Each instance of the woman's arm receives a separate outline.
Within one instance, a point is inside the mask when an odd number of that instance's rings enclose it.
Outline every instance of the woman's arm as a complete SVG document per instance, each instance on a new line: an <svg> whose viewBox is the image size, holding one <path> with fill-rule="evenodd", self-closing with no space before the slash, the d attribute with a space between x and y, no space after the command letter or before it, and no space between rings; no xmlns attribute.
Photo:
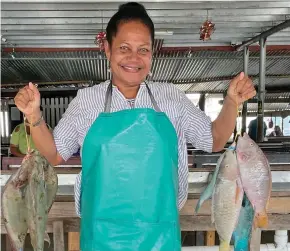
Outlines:
<svg viewBox="0 0 290 251"><path fill-rule="evenodd" d="M23 154L19 151L18 146L11 144L10 145L10 150L11 154L15 156L16 157L23 157L26 155L24 154Z"/></svg>
<svg viewBox="0 0 290 251"><path fill-rule="evenodd" d="M187 142L192 144L196 148L208 152L217 152L222 150L230 137L234 130L237 116L237 111L238 105L252 97L255 96L256 92L250 79L246 77L242 73L231 81L227 96L225 99L224 104L220 113L216 120L213 123L208 116L194 105L185 95L186 94L180 92L181 98L181 115L183 122L183 126Z"/></svg>
<svg viewBox="0 0 290 251"><path fill-rule="evenodd" d="M33 127L33 126L30 128L33 141L37 150L46 158L51 165L55 166L59 164L63 161L62 157L59 154L56 148L56 145L53 136L51 132L48 128L44 120L42 120L38 126ZM29 118L28 116L28 121L33 124L37 122L41 117L41 115L40 110L38 113L32 114Z"/></svg>
<svg viewBox="0 0 290 251"><path fill-rule="evenodd" d="M224 147L228 140L231 136L234 130L236 122L237 114L237 106L235 102L228 98L226 98L224 104L220 113L216 119L212 124L213 146L213 152L217 152L223 150Z"/></svg>
<svg viewBox="0 0 290 251"><path fill-rule="evenodd" d="M15 103L20 111L22 111L26 116L30 124L32 124L31 129L31 135L37 150L54 166L60 164L63 160L68 160L79 147L78 142L78 133L75 122L80 112L80 98L79 91L76 97L72 100L62 118L56 127L53 134L49 129L43 119L41 119L40 102L40 94L36 87L30 82L29 85L21 89L15 97Z"/></svg>
<svg viewBox="0 0 290 251"><path fill-rule="evenodd" d="M248 77L241 73L231 81L223 107L219 115L216 120L212 124L213 146L213 151L221 151L224 147L234 130L237 116L237 110L240 104L256 95L256 92L253 85L252 81Z"/></svg>

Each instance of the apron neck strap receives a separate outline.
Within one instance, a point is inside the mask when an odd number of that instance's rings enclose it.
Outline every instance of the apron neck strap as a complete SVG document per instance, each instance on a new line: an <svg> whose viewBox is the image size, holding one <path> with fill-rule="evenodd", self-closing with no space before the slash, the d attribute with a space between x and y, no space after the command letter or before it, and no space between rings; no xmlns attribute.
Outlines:
<svg viewBox="0 0 290 251"><path fill-rule="evenodd" d="M105 99L105 106L104 111L105 113L109 113L111 109L112 97L112 92L113 88L112 83L111 81L107 89ZM147 83L145 83L146 88L154 109L157 112L161 112L161 111Z"/></svg>

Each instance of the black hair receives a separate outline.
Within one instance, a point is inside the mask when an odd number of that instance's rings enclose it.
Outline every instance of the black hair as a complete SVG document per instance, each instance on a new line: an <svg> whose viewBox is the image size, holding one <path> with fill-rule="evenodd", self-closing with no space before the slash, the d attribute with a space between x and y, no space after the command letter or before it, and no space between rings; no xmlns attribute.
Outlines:
<svg viewBox="0 0 290 251"><path fill-rule="evenodd" d="M112 41L114 36L116 36L118 29L119 24L123 22L135 21L139 21L145 25L149 30L151 35L152 45L153 47L154 39L154 33L155 35L154 25L146 10L144 6L136 2L128 2L130 3L123 4L119 6L119 8L118 12L113 15L108 24L106 30L106 38L110 46L112 45Z"/></svg>

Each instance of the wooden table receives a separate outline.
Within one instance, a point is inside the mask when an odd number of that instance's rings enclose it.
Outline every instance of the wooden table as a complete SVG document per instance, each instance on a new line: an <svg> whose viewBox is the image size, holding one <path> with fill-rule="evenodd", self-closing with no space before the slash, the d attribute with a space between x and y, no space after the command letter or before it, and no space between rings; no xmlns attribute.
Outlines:
<svg viewBox="0 0 290 251"><path fill-rule="evenodd" d="M55 250L61 250L60 246L63 247L63 233L69 233L69 251L75 251L79 250L79 239L80 219L76 216L74 202L72 196L58 196L49 213L47 228L48 233L54 233L55 246ZM205 202L201 208L198 214L193 213L198 200L197 198L195 199L189 199L180 213L180 222L182 231L215 231L214 225L211 222L211 201ZM281 193L273 193L270 200L268 212L269 220L269 224L268 228L263 230L284 230L289 229L290 223L290 193ZM6 234L6 230L2 222L2 217L1 220L1 228L2 234ZM207 233L208 237L212 239L212 235Z"/></svg>
<svg viewBox="0 0 290 251"><path fill-rule="evenodd" d="M64 233L68 233L68 242L69 251L79 251L79 238L80 220L75 213L74 199L72 195L68 196L57 196L56 200L53 205L50 211L47 227L47 231L54 234L54 239L55 251L63 250L64 242ZM200 194L188 194L188 200L180 213L180 222L182 231L198 231L199 235L202 231L206 231L205 242L206 245L211 245L215 242L214 237L215 228L211 221L211 200L204 203L198 214L194 214L194 210ZM263 230L283 230L290 229L290 191L275 191L277 192L272 192L268 210L269 222L268 228ZM57 174L77 174L82 169L78 168L68 168L56 167ZM276 164L271 166L272 171L284 171L288 173L290 172L290 164ZM209 164L200 169L196 168L190 169L191 173L200 172L214 172L214 165ZM18 168L13 168L9 170L3 170L1 174L13 174ZM257 231L253 239L259 241L260 239L261 232ZM72 165L77 165L81 161L78 159L74 159L69 163ZM6 230L1 219L1 228L2 234L6 234ZM13 163L19 163L19 157L17 162Z"/></svg>
<svg viewBox="0 0 290 251"><path fill-rule="evenodd" d="M23 158L21 157L2 157L2 164L1 169L3 170L7 170L11 169L10 166L20 166L22 162ZM81 166L81 161L80 157L72 157L67 161L59 165L60 166Z"/></svg>

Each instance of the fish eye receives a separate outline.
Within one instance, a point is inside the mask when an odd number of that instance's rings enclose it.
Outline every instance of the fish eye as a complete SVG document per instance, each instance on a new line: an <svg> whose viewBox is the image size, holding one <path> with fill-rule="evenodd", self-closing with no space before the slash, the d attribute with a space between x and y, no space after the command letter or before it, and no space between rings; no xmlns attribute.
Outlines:
<svg viewBox="0 0 290 251"><path fill-rule="evenodd" d="M250 146L252 147L254 145L251 141Z"/></svg>
<svg viewBox="0 0 290 251"><path fill-rule="evenodd" d="M229 166L230 165L225 165L225 168L228 168Z"/></svg>

